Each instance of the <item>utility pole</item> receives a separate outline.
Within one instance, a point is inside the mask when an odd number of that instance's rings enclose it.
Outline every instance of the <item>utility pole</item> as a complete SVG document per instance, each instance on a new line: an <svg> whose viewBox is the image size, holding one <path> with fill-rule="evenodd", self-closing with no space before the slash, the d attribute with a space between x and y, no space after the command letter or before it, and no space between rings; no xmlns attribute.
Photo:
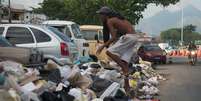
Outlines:
<svg viewBox="0 0 201 101"><path fill-rule="evenodd" d="M184 39L184 34L183 36L184 30L183 31L184 25L184 20L183 15L184 17L183 6L182 9L181 14L182 12L181 17L181 44L183 47Z"/></svg>
<svg viewBox="0 0 201 101"><path fill-rule="evenodd" d="M9 23L12 23L12 19L11 12L11 4L10 0L8 0L9 12Z"/></svg>
<svg viewBox="0 0 201 101"><path fill-rule="evenodd" d="M183 35L184 30L183 32L184 23L183 14L184 16L183 11L183 7L182 10L182 20L181 18L182 22L181 33L181 41L183 46L183 40L184 42L183 38L184 40Z"/></svg>
<svg viewBox="0 0 201 101"><path fill-rule="evenodd" d="M2 6L2 1L0 0L0 24L1 22L3 13Z"/></svg>

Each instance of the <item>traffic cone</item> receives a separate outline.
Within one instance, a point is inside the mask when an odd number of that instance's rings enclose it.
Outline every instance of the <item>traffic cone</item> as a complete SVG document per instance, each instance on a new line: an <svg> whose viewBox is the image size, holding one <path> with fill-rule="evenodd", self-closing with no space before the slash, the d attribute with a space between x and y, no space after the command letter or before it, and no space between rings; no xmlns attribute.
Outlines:
<svg viewBox="0 0 201 101"><path fill-rule="evenodd" d="M176 56L176 51L174 49L173 54L173 56Z"/></svg>
<svg viewBox="0 0 201 101"><path fill-rule="evenodd" d="M185 49L183 55L185 58L186 54L186 50Z"/></svg>
<svg viewBox="0 0 201 101"><path fill-rule="evenodd" d="M169 54L169 56L172 56L173 55L173 51L172 50Z"/></svg>
<svg viewBox="0 0 201 101"><path fill-rule="evenodd" d="M190 52L188 50L186 56L189 56Z"/></svg>
<svg viewBox="0 0 201 101"><path fill-rule="evenodd" d="M198 50L197 53L197 57L201 57L201 50Z"/></svg>

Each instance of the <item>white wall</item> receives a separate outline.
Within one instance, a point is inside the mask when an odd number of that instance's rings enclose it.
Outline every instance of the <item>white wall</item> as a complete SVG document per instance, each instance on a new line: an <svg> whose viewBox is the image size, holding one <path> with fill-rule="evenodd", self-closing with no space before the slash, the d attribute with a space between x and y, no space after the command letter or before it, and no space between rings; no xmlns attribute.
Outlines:
<svg viewBox="0 0 201 101"><path fill-rule="evenodd" d="M11 1L11 5L14 9L16 5L19 6L20 5L24 7L22 8L25 8L27 10L31 10L32 6L33 7L35 8L40 7L38 3L42 3L44 1L42 0L9 0ZM8 5L8 0L2 0L2 4L7 5Z"/></svg>
<svg viewBox="0 0 201 101"><path fill-rule="evenodd" d="M32 23L37 24L41 22L42 21L48 20L47 19L47 17L43 14L36 14L27 12L27 13L24 14L24 22L27 23Z"/></svg>

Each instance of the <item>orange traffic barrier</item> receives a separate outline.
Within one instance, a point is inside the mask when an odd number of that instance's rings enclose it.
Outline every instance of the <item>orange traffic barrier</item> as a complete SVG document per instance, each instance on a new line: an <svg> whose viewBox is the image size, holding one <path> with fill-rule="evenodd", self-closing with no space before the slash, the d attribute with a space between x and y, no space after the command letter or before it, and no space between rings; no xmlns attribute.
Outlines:
<svg viewBox="0 0 201 101"><path fill-rule="evenodd" d="M199 57L201 57L201 50L199 50Z"/></svg>
<svg viewBox="0 0 201 101"><path fill-rule="evenodd" d="M176 51L173 51L173 56L176 56L177 55Z"/></svg>
<svg viewBox="0 0 201 101"><path fill-rule="evenodd" d="M181 50L178 50L177 56L181 56Z"/></svg>
<svg viewBox="0 0 201 101"><path fill-rule="evenodd" d="M184 56L186 56L186 54L187 50L184 51Z"/></svg>
<svg viewBox="0 0 201 101"><path fill-rule="evenodd" d="M198 50L197 52L197 56L200 57L201 57L201 50Z"/></svg>
<svg viewBox="0 0 201 101"><path fill-rule="evenodd" d="M173 51L172 50L169 54L169 56L172 56L173 55Z"/></svg>
<svg viewBox="0 0 201 101"><path fill-rule="evenodd" d="M189 56L190 53L187 49L186 54L186 56Z"/></svg>
<svg viewBox="0 0 201 101"><path fill-rule="evenodd" d="M200 53L198 49L197 52L197 57L199 57Z"/></svg>
<svg viewBox="0 0 201 101"><path fill-rule="evenodd" d="M180 56L184 56L184 50L183 49L179 51L181 52L180 55Z"/></svg>
<svg viewBox="0 0 201 101"><path fill-rule="evenodd" d="M177 56L180 56L181 53L179 49L177 52Z"/></svg>
<svg viewBox="0 0 201 101"><path fill-rule="evenodd" d="M172 56L174 56L174 51L172 51Z"/></svg>
<svg viewBox="0 0 201 101"><path fill-rule="evenodd" d="M183 51L183 56L186 56L186 50Z"/></svg>
<svg viewBox="0 0 201 101"><path fill-rule="evenodd" d="M175 56L177 56L178 52L176 50L175 52Z"/></svg>

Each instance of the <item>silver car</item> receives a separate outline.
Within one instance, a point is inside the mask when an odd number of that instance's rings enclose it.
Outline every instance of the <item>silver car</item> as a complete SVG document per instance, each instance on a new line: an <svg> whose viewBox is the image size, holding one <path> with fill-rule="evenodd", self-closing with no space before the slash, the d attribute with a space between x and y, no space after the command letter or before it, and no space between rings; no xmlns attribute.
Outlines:
<svg viewBox="0 0 201 101"><path fill-rule="evenodd" d="M45 64L43 58L43 54L36 50L34 50L29 48L25 48L15 47L10 44L6 39L0 36L0 61L9 60L15 61L23 64L24 66L31 67L43 66Z"/></svg>
<svg viewBox="0 0 201 101"><path fill-rule="evenodd" d="M72 61L73 55L71 52L71 50L75 50L76 48L72 49L73 43L71 43L70 38L69 38L65 35L60 33L60 32L53 28L44 26L40 26L24 24L1 24L0 27L0 34L4 37L12 44L18 47L21 47L34 48L38 50L43 52L44 56L44 58L49 58L55 60L61 64L67 64Z"/></svg>

